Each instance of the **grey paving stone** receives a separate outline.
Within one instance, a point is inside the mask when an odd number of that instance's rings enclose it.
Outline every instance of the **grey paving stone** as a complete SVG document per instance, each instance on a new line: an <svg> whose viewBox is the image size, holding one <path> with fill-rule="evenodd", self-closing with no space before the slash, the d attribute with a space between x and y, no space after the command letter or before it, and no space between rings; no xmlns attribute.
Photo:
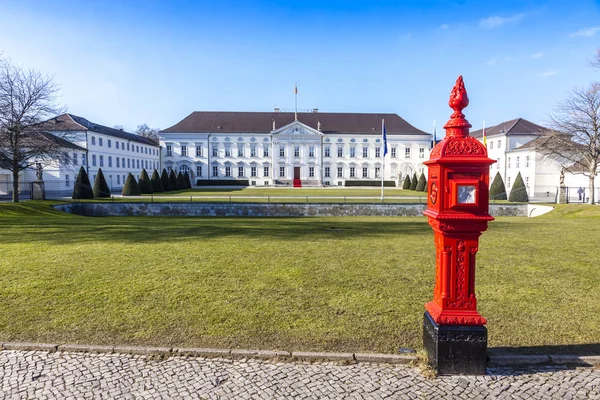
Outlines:
<svg viewBox="0 0 600 400"><path fill-rule="evenodd" d="M64 344L58 346L58 351L67 352L79 352L100 353L112 353L114 349L114 346L85 345L71 344Z"/></svg>
<svg viewBox="0 0 600 400"><path fill-rule="evenodd" d="M163 347L154 347L132 346L116 346L113 348L113 352L118 353L137 355L162 355L167 356L171 354L172 350L171 348Z"/></svg>
<svg viewBox="0 0 600 400"><path fill-rule="evenodd" d="M290 357L291 353L284 351L255 350L235 349L231 349L231 356L236 357L259 358L265 359L274 358L283 358Z"/></svg>
<svg viewBox="0 0 600 400"><path fill-rule="evenodd" d="M2 348L6 350L13 350L36 351L44 351L53 352L57 351L58 344L40 343L14 342L8 342L2 344Z"/></svg>
<svg viewBox="0 0 600 400"><path fill-rule="evenodd" d="M489 366L510 366L533 365L546 364L550 363L550 357L546 355L490 355L489 358Z"/></svg>
<svg viewBox="0 0 600 400"><path fill-rule="evenodd" d="M339 353L317 352L292 352L292 357L302 360L322 361L322 360L345 361L355 361L353 353Z"/></svg>
<svg viewBox="0 0 600 400"><path fill-rule="evenodd" d="M176 355L183 355L205 357L228 357L231 353L231 349L206 348L174 348L172 352Z"/></svg>

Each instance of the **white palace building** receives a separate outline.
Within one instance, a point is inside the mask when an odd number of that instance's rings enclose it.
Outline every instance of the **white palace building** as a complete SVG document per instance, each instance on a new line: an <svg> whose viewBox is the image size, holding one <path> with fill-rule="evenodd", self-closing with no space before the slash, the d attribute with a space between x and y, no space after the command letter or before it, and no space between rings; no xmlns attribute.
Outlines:
<svg viewBox="0 0 600 400"><path fill-rule="evenodd" d="M426 172L423 162L429 158L431 135L412 126L396 114L354 113L324 113L315 109L311 112L279 112L276 108L274 112L194 112L175 125L159 133L162 152L162 165L169 170L188 172L196 185L209 185L246 184L251 186L278 185L313 186L336 186L380 184L382 175L387 184L401 185L401 180L408 174ZM388 153L383 160L382 119L385 120Z"/></svg>

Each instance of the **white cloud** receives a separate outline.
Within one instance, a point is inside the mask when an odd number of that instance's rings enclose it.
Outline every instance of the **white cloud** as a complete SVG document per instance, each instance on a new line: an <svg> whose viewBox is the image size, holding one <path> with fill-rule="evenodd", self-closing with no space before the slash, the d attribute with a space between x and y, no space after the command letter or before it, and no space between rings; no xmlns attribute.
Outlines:
<svg viewBox="0 0 600 400"><path fill-rule="evenodd" d="M538 52L531 55L532 58L537 59L542 58L544 54L542 52Z"/></svg>
<svg viewBox="0 0 600 400"><path fill-rule="evenodd" d="M542 78L548 78L557 75L557 72L553 70L546 70L546 71L539 73L538 76Z"/></svg>
<svg viewBox="0 0 600 400"><path fill-rule="evenodd" d="M593 27L580 29L579 31L570 34L571 37L579 37L577 36L589 37L594 36L599 30L600 32L600 26L596 27Z"/></svg>
<svg viewBox="0 0 600 400"><path fill-rule="evenodd" d="M487 64L485 65L492 66L497 64L497 59L495 58L493 58L489 60L485 63Z"/></svg>
<svg viewBox="0 0 600 400"><path fill-rule="evenodd" d="M515 22L523 18L525 14L521 13L507 18L497 16L493 16L486 19L481 20L479 24L481 28L487 29L491 29L499 27L507 23Z"/></svg>

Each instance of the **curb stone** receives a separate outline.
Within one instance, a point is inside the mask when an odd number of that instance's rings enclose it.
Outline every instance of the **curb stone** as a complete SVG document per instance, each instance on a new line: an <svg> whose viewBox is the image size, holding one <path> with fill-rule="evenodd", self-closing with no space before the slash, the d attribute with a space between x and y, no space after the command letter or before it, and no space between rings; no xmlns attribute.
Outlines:
<svg viewBox="0 0 600 400"><path fill-rule="evenodd" d="M39 351L56 352L58 348L59 344L43 343L39 343L17 342L10 342L8 343L3 343L2 348L6 350L11 350L34 351Z"/></svg>
<svg viewBox="0 0 600 400"><path fill-rule="evenodd" d="M407 355L385 354L359 353L355 353L354 356L357 362L363 362L381 363L400 364L409 364L418 360L416 356Z"/></svg>
<svg viewBox="0 0 600 400"><path fill-rule="evenodd" d="M600 356L587 356L565 355L550 355L550 360L552 364L567 365L593 366L600 366Z"/></svg>
<svg viewBox="0 0 600 400"><path fill-rule="evenodd" d="M231 349L206 348L174 348L171 352L175 355L187 356L202 357L227 357L231 355Z"/></svg>
<svg viewBox="0 0 600 400"><path fill-rule="evenodd" d="M107 353L109 354L114 352L114 346L87 345L70 344L58 345L58 351L65 352L77 352L100 353Z"/></svg>
<svg viewBox="0 0 600 400"><path fill-rule="evenodd" d="M488 364L492 366L509 366L550 364L551 358L547 355L491 355L488 359Z"/></svg>
<svg viewBox="0 0 600 400"><path fill-rule="evenodd" d="M171 348L163 347L154 347L132 346L115 346L112 350L116 353L120 353L140 355L167 355L167 356L171 354L172 350Z"/></svg>
<svg viewBox="0 0 600 400"><path fill-rule="evenodd" d="M283 357L287 358L291 356L291 353L286 351L279 351L257 350L233 349L231 352L231 356L235 357L252 358L262 358L266 359Z"/></svg>
<svg viewBox="0 0 600 400"><path fill-rule="evenodd" d="M316 352L292 352L292 357L303 360L316 361L324 360L337 361L355 361L354 354L350 353L338 353Z"/></svg>

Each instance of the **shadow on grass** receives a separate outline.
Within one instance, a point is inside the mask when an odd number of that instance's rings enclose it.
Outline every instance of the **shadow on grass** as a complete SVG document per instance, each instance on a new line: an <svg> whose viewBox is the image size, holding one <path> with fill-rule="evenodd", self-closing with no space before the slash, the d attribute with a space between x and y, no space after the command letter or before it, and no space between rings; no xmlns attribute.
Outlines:
<svg viewBox="0 0 600 400"><path fill-rule="evenodd" d="M60 244L92 242L156 243L190 239L204 238L217 239L221 238L254 239L264 238L276 240L327 240L332 239L339 240L373 236L380 236L385 240L398 240L403 235L423 235L425 239L432 232L426 221L404 220L401 216L391 221L380 218L373 218L363 221L358 218L196 218L127 217L75 218L45 217L27 218L16 220L0 219L5 235L4 243L45 242Z"/></svg>

